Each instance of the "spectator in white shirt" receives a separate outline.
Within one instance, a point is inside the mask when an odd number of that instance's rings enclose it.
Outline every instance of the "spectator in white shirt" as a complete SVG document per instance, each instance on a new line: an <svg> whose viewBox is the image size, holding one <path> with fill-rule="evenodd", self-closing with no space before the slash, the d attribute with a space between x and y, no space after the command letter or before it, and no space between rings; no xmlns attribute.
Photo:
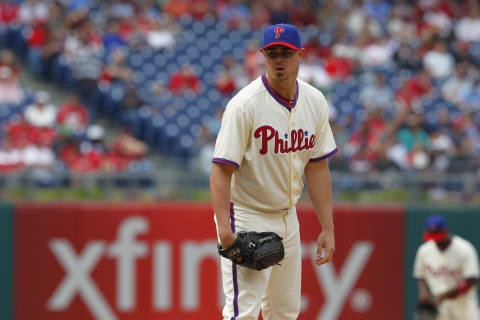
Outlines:
<svg viewBox="0 0 480 320"><path fill-rule="evenodd" d="M29 25L37 21L46 21L49 16L49 6L46 1L34 0L26 0L20 5L19 12L19 20L23 23Z"/></svg>
<svg viewBox="0 0 480 320"><path fill-rule="evenodd" d="M24 115L26 121L32 125L36 127L43 128L51 128L55 125L56 121L57 113L57 108L54 104L50 103L50 97L48 93L44 91L40 91L36 94L34 103L26 107Z"/></svg>
<svg viewBox="0 0 480 320"><path fill-rule="evenodd" d="M473 88L473 79L469 76L468 69L469 65L466 61L455 65L455 72L453 76L448 79L442 87L441 92L444 99L453 103L458 104L465 100L466 97L472 92Z"/></svg>
<svg viewBox="0 0 480 320"><path fill-rule="evenodd" d="M363 89L360 93L359 100L367 110L374 110L378 108L382 109L386 109L392 106L394 100L394 96L393 92L391 88L387 86L385 77L382 73L377 73L375 77L374 83L369 85Z"/></svg>
<svg viewBox="0 0 480 320"><path fill-rule="evenodd" d="M480 11L477 4L475 2L470 8L467 16L462 17L457 23L454 30L457 40L464 42L476 42L480 41Z"/></svg>
<svg viewBox="0 0 480 320"><path fill-rule="evenodd" d="M428 70L433 77L439 79L444 78L448 76L452 73L454 66L455 61L453 55L448 52L447 48L447 44L442 40L437 40L434 45L433 49L427 52L423 58L423 63L424 67Z"/></svg>
<svg viewBox="0 0 480 320"><path fill-rule="evenodd" d="M0 66L0 104L6 104L10 103L17 104L24 100L24 92L22 87L9 66Z"/></svg>
<svg viewBox="0 0 480 320"><path fill-rule="evenodd" d="M373 66L381 66L386 64L390 62L393 55L398 46L397 41L387 37L383 37L370 43L364 47L361 56L361 62L362 66L366 67Z"/></svg>
<svg viewBox="0 0 480 320"><path fill-rule="evenodd" d="M25 166L30 167L34 167L47 169L53 167L55 160L55 155L52 149L48 147L44 146L40 144L34 145L36 144L30 144L23 150L22 155L22 160Z"/></svg>
<svg viewBox="0 0 480 320"><path fill-rule="evenodd" d="M329 74L326 72L318 58L313 54L308 54L300 65L298 77L319 89L328 89L332 86L333 81Z"/></svg>

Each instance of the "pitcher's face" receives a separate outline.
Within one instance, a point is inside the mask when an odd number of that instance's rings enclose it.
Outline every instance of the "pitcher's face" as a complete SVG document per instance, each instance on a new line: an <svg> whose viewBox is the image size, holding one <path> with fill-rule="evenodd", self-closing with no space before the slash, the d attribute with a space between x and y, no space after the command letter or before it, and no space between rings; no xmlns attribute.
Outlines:
<svg viewBox="0 0 480 320"><path fill-rule="evenodd" d="M296 79L298 74L299 65L304 53L304 49L296 50L290 48L282 45L274 45L262 50L266 63L267 72L270 76L272 80L281 81L292 79Z"/></svg>

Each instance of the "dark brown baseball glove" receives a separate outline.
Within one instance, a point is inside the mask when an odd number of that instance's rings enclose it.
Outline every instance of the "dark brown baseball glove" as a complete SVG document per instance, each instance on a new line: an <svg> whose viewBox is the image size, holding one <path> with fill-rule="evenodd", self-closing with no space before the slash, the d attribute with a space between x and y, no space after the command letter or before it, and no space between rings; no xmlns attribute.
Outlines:
<svg viewBox="0 0 480 320"><path fill-rule="evenodd" d="M419 302L416 307L414 315L414 320L436 320L438 314L438 310L436 305L433 303L427 302L423 303Z"/></svg>

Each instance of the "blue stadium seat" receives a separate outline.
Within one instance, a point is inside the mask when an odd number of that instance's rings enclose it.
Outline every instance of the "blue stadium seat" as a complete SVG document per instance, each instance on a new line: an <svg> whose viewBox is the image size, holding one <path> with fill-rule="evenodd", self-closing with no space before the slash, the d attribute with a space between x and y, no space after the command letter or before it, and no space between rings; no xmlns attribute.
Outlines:
<svg viewBox="0 0 480 320"><path fill-rule="evenodd" d="M146 77L143 71L136 71L135 73L134 71L132 78L135 83L139 86L141 86L145 83L146 79Z"/></svg>
<svg viewBox="0 0 480 320"><path fill-rule="evenodd" d="M143 57L141 54L137 53L133 53L129 56L128 61L131 67L135 69L139 67L143 64Z"/></svg>
<svg viewBox="0 0 480 320"><path fill-rule="evenodd" d="M203 22L206 28L215 28L217 22L215 16L211 14L206 14L203 18Z"/></svg>
<svg viewBox="0 0 480 320"><path fill-rule="evenodd" d="M218 40L220 36L218 32L215 31L217 30L211 30L206 33L206 38L209 43L216 43Z"/></svg>
<svg viewBox="0 0 480 320"><path fill-rule="evenodd" d="M188 29L191 28L194 22L193 18L188 14L184 14L179 18L179 22L184 29Z"/></svg>
<svg viewBox="0 0 480 320"><path fill-rule="evenodd" d="M224 53L230 53L233 47L233 42L227 38L223 38L225 39L220 40L220 44L219 42L220 48L223 52Z"/></svg>
<svg viewBox="0 0 480 320"><path fill-rule="evenodd" d="M158 147L160 144L160 139L163 131L166 124L166 120L164 116L160 114L156 114L151 118L146 121L144 129L144 134L145 140L148 145L152 147Z"/></svg>
<svg viewBox="0 0 480 320"><path fill-rule="evenodd" d="M165 65L167 61L167 60L163 54L161 53L157 53L154 57L154 61L155 65L159 68L163 68Z"/></svg>
<svg viewBox="0 0 480 320"><path fill-rule="evenodd" d="M200 136L202 132L202 126L198 123L194 123L189 129L190 133L192 136L192 137L196 138ZM197 118L196 120L198 121L199 119Z"/></svg>
<svg viewBox="0 0 480 320"><path fill-rule="evenodd" d="M183 35L184 38L186 42L187 43L193 44L192 43L196 42L197 38L197 37L194 32L186 32Z"/></svg>
<svg viewBox="0 0 480 320"><path fill-rule="evenodd" d="M176 118L177 126L178 124L179 128L184 128L190 125L191 121L189 117L185 114L183 113L179 115Z"/></svg>
<svg viewBox="0 0 480 320"><path fill-rule="evenodd" d="M198 118L199 117L201 113L200 108L196 105L192 105L194 104L190 105L189 105L186 111L186 113L190 118L190 119L194 120Z"/></svg>
<svg viewBox="0 0 480 320"><path fill-rule="evenodd" d="M153 63L146 63L142 66L142 70L144 74L148 77L151 77L155 75L157 70L157 69Z"/></svg>
<svg viewBox="0 0 480 320"><path fill-rule="evenodd" d="M203 21L195 21L192 26L193 31L198 35L203 35L206 31L206 27Z"/></svg>
<svg viewBox="0 0 480 320"><path fill-rule="evenodd" d="M180 66L176 63L173 62L169 63L168 64L166 67L166 70L167 72L170 76L174 74L175 73L180 70Z"/></svg>

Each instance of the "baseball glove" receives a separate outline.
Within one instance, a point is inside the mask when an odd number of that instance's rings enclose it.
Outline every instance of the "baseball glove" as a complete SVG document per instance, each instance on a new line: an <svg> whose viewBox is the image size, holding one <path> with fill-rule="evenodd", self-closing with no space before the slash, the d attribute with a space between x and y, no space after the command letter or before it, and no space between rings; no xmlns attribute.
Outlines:
<svg viewBox="0 0 480 320"><path fill-rule="evenodd" d="M248 232L238 232L236 235L236 239L230 248L223 249L219 243L218 248L218 253L222 256L233 261L237 264L255 270L262 270L279 263L284 257L284 248L281 237L277 234L273 232L258 232L250 231ZM241 258L240 262L237 258Z"/></svg>
<svg viewBox="0 0 480 320"><path fill-rule="evenodd" d="M437 307L435 304L431 303L418 303L415 310L414 316L414 320L434 320L437 318L438 312Z"/></svg>

